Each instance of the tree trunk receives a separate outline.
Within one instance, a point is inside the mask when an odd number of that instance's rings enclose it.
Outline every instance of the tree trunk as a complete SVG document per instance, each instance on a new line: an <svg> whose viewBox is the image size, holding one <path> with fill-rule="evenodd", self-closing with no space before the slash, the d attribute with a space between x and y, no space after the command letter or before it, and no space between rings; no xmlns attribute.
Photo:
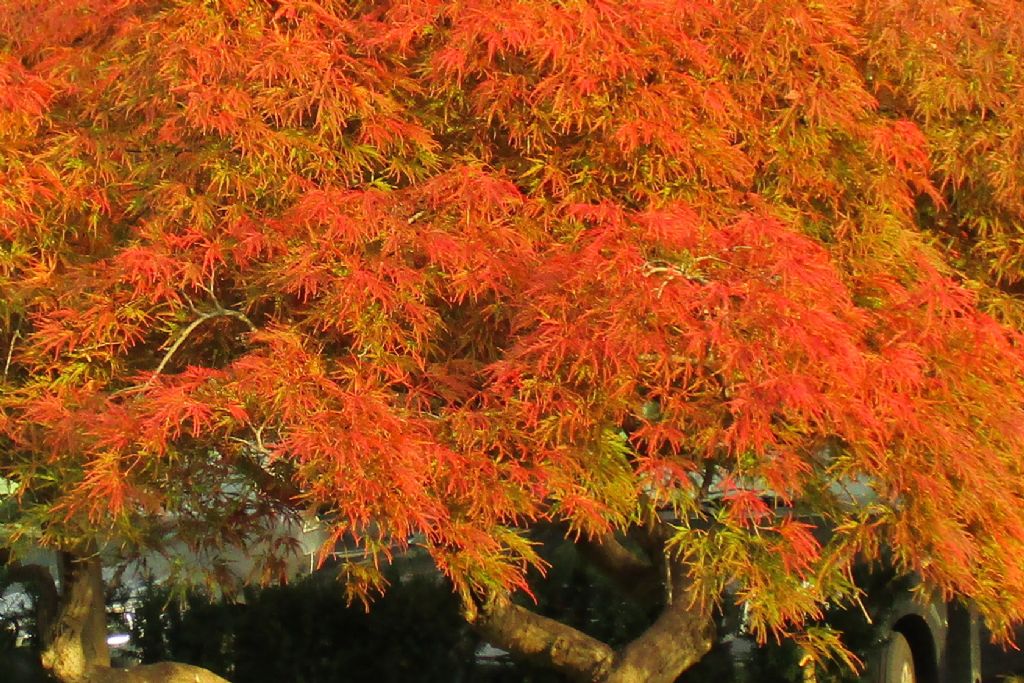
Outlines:
<svg viewBox="0 0 1024 683"><path fill-rule="evenodd" d="M685 565L665 547L672 531L653 515L649 523L634 528L644 554L638 554L622 543L613 534L597 539L583 541L582 553L625 591L637 599L661 592L662 610L653 624L633 640L618 650L566 624L538 615L503 598L492 599L466 617L488 642L511 653L556 670L581 683L670 683L706 655L713 645L714 623L709 612L694 605Z"/></svg>
<svg viewBox="0 0 1024 683"><path fill-rule="evenodd" d="M536 614L522 607L506 602L485 605L471 621L484 638L492 644L519 656L556 670L582 683L672 683L682 673L702 658L712 647L713 622L710 617L689 608L680 597L676 602L667 605L655 623L643 633L617 652L606 644L568 625Z"/></svg>
<svg viewBox="0 0 1024 683"><path fill-rule="evenodd" d="M63 681L74 682L85 680L86 673L93 667L110 667L109 651L106 642L105 608L100 560L96 556L81 558L66 552L61 552L58 559L61 584L61 592L56 620L49 624L39 624L43 647L42 658L43 665Z"/></svg>
<svg viewBox="0 0 1024 683"><path fill-rule="evenodd" d="M42 664L49 672L63 683L229 683L224 679L205 669L185 664L166 662L125 669L111 668L107 641L104 594L100 559L96 554L82 556L62 551L59 555L61 575L61 589L58 608L52 623L38 623L43 647Z"/></svg>
<svg viewBox="0 0 1024 683"><path fill-rule="evenodd" d="M601 641L565 624L536 614L527 609L504 600L492 601L468 617L481 635L491 644L524 658L554 669L581 683L672 683L682 673L702 658L712 648L714 628L712 617L701 610L692 608L684 577L681 573L668 579L673 588L660 615L650 627L627 645L617 651Z"/></svg>
<svg viewBox="0 0 1024 683"><path fill-rule="evenodd" d="M613 666L601 683L673 683L679 675L699 661L712 647L713 624L710 617L691 610L684 602L686 595L679 595L674 603L667 605L655 623L636 639L632 641L616 654Z"/></svg>
<svg viewBox="0 0 1024 683"><path fill-rule="evenodd" d="M613 661L615 654L610 646L572 627L534 613L527 609L507 602L485 605L471 621L481 635L490 643L524 658L560 671L581 682L604 681Z"/></svg>

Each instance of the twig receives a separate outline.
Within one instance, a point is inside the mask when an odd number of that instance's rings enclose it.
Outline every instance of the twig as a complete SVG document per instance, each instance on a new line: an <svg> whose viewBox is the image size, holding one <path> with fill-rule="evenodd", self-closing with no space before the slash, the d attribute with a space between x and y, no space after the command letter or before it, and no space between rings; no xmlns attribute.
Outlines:
<svg viewBox="0 0 1024 683"><path fill-rule="evenodd" d="M715 470L716 464L713 457L706 462L701 485L697 499L698 504L699 506L709 493Z"/></svg>
<svg viewBox="0 0 1024 683"><path fill-rule="evenodd" d="M6 384L14 350L16 341L20 335L20 328L14 330L6 357L3 374L3 378L4 384Z"/></svg>

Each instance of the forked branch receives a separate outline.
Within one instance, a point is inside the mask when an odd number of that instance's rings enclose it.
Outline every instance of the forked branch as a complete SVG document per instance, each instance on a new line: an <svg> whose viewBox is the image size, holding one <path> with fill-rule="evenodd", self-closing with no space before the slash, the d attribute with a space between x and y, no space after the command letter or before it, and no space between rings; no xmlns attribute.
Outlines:
<svg viewBox="0 0 1024 683"><path fill-rule="evenodd" d="M665 566L672 568L660 579L656 571L651 585L665 587L666 602L655 623L619 650L569 625L538 615L523 607L505 601L493 600L481 606L468 617L485 639L493 645L556 670L576 681L591 683L672 683L683 672L703 657L712 647L714 628L712 617L693 600L685 566L675 557L665 555Z"/></svg>

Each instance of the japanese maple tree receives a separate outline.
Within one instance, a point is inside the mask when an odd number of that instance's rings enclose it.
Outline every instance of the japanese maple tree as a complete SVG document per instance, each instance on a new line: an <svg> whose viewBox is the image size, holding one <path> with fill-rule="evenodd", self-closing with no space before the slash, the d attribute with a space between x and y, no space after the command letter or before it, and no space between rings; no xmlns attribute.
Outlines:
<svg viewBox="0 0 1024 683"><path fill-rule="evenodd" d="M1024 276L1024 20L1015 1L505 0L343 2L338 0L3 0L0 13L0 342L3 352L0 475L16 483L21 529L37 529L31 540L80 558L110 539L155 547L169 522L196 545L209 534L244 539L287 510L318 516L338 538L357 542L367 556L346 569L354 597L384 588L377 561L410 544L424 546L464 601L466 614L494 643L587 681L672 681L711 647L711 609L723 599L741 602L756 637L795 637L813 659L844 652L836 633L808 625L825 603L857 600L850 567L889 549L900 572L916 572L930 589L972 600L997 630L1024 617L1024 372L1019 291ZM648 630L620 650L510 601L539 561L529 531L538 524L558 526L609 574L659 594L663 610ZM87 656L79 670L53 668L68 680L102 670Z"/></svg>

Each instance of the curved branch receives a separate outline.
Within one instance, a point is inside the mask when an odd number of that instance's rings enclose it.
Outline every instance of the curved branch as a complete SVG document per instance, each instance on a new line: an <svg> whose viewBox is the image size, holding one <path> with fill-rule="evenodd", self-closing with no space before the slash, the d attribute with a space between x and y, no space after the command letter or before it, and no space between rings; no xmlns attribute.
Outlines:
<svg viewBox="0 0 1024 683"><path fill-rule="evenodd" d="M624 683L672 683L680 674L702 658L713 647L714 623L709 614L686 599L689 587L684 568L679 562L673 562L672 582L676 599L666 604L654 623L637 637L617 651L605 643L570 626L506 601L492 601L467 617L485 640L495 646L553 669L579 682Z"/></svg>
<svg viewBox="0 0 1024 683"><path fill-rule="evenodd" d="M201 314L182 331L163 357L152 375L142 387L144 389L149 387L163 371L165 367L182 345L197 327L207 320L219 317L233 317L242 321L253 333L258 329L246 315L238 311L223 308L219 304L214 310Z"/></svg>
<svg viewBox="0 0 1024 683"><path fill-rule="evenodd" d="M701 659L713 646L714 624L712 619L683 598L686 590L682 580L674 579L675 600L666 605L657 619L649 628L619 651L608 677L609 681L643 680L652 683L671 683L684 671ZM684 568L677 565L673 567L676 577L684 573Z"/></svg>
<svg viewBox="0 0 1024 683"><path fill-rule="evenodd" d="M174 662L162 662L151 664L140 665L127 669L105 668L97 668L90 672L89 683L229 683L225 679L206 669L187 664Z"/></svg>
<svg viewBox="0 0 1024 683"><path fill-rule="evenodd" d="M0 592L10 585L19 584L34 586L37 593L36 604L37 626L41 634L51 627L57 616L59 604L59 596L54 579L50 571L44 566L36 564L22 564L14 562L5 564L3 575L0 579Z"/></svg>
<svg viewBox="0 0 1024 683"><path fill-rule="evenodd" d="M244 475L259 487L260 491L285 504L290 504L297 500L301 497L301 491L290 479L277 477L267 470L255 459L244 453L235 453L232 461ZM231 439L246 446L252 453L269 455L268 451L262 444L239 438Z"/></svg>
<svg viewBox="0 0 1024 683"><path fill-rule="evenodd" d="M256 332L258 327L243 313L230 309L219 308L215 312L220 315L237 318L247 326L251 332Z"/></svg>

